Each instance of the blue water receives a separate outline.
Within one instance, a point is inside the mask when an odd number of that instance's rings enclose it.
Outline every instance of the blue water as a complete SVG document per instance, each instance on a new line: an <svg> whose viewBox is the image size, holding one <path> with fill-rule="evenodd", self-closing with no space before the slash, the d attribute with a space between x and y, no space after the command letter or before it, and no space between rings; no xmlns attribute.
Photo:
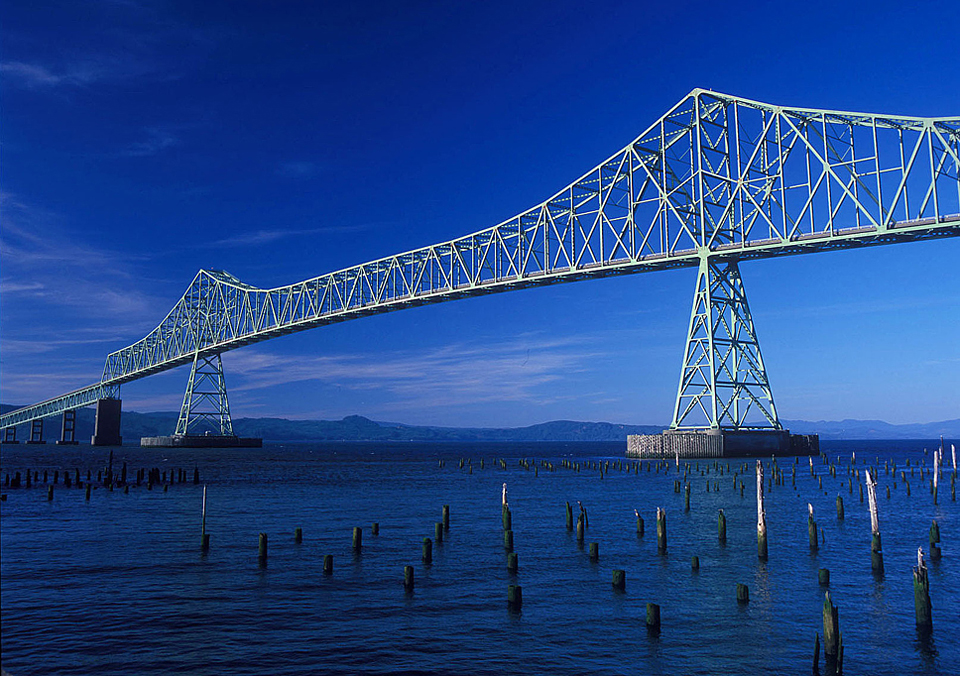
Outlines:
<svg viewBox="0 0 960 676"><path fill-rule="evenodd" d="M139 467L199 469L207 491L209 554L200 553L201 487L186 482L163 489L95 490L88 503L82 490L57 486L51 503L43 486L3 490L0 548L3 668L14 676L33 674L310 674L325 673L810 674L815 632L822 632L822 593L816 569L830 568L830 594L839 608L847 674L956 674L960 663L959 512L944 472L937 506L918 474L911 479L912 496L881 471L884 459L920 463L935 442L824 442L825 453L844 464L835 480L817 459L823 491L801 458L796 489L790 488L790 459L780 459L786 484L767 489L769 561L756 557L755 479L751 462L742 499L730 473L692 474L692 509L684 513L682 494L673 493L676 470L631 472L560 469L561 459L585 462L621 459L623 444L289 444L237 450L115 449L115 469L126 460L131 480ZM107 464L107 448L4 446L0 472L65 469L97 470ZM886 575L876 579L870 568L870 526L866 504L840 484L853 449L862 464L880 458L879 502ZM928 564L935 629L925 638L915 628L911 567L934 518L941 524L943 560ZM588 509L587 542L599 542L600 559L594 564L565 527L564 501L579 501ZM506 571L499 500L506 482L520 567L516 577ZM432 536L443 505L450 504L451 526L428 568L420 562L422 538ZM807 547L807 501L827 539L815 555ZM655 507L668 511L668 554L656 553ZM661 604L662 632L649 635L644 622L647 601ZM507 609L507 585L523 585L522 611ZM403 565L414 565L417 585L411 595L402 587ZM556 471L523 469L521 457L554 462ZM259 532L269 534L268 564L257 565ZM727 514L728 543L717 543L717 509ZM351 550L352 527L363 526L364 547L358 557ZM626 569L626 593L611 588L612 569ZM736 604L736 583L749 585L750 604ZM834 500L839 492L845 499L846 519L838 522ZM634 507L646 520L646 536L636 536ZM334 556L334 575L322 574L323 554ZM473 474L457 466L460 458L472 458ZM700 572L691 572L691 555L700 556ZM295 544L293 530L303 527L304 543ZM494 466L493 458L505 458L507 470ZM379 536L371 535L370 523L380 522Z"/></svg>

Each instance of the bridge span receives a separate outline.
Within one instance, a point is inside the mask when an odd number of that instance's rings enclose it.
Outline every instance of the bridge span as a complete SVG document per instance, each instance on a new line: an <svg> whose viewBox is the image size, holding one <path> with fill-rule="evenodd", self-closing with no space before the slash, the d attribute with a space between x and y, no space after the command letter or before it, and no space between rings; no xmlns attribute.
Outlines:
<svg viewBox="0 0 960 676"><path fill-rule="evenodd" d="M119 385L183 365L193 364L176 433L185 434L201 419L220 425L219 433L232 434L220 353L301 330L424 304L548 284L685 267L698 267L697 284L671 429L781 429L738 267L743 260L960 236L960 117L925 118L777 106L696 88L628 145L543 202L493 227L447 241L351 267L283 287L261 289L219 270L200 270L168 315L144 339L108 355L98 383L0 416L0 428L5 430L107 399L119 399ZM213 383L210 390L196 389L203 380Z"/></svg>

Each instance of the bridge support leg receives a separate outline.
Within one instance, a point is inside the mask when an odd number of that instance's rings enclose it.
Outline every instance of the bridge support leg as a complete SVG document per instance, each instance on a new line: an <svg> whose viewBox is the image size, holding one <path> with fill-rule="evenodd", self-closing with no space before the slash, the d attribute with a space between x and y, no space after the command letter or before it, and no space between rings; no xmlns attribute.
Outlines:
<svg viewBox="0 0 960 676"><path fill-rule="evenodd" d="M61 437L57 442L58 445L74 445L78 444L76 437L76 410L67 410L63 412L62 420Z"/></svg>
<svg viewBox="0 0 960 676"><path fill-rule="evenodd" d="M726 429L755 428L781 430L745 291L736 260L719 260L705 254L701 259L675 408L671 429L699 428Z"/></svg>
<svg viewBox="0 0 960 676"><path fill-rule="evenodd" d="M205 357L195 354L176 429L176 435L199 434L205 432L220 436L234 436L220 354Z"/></svg>
<svg viewBox="0 0 960 676"><path fill-rule="evenodd" d="M2 444L18 444L19 442L16 438L16 426L11 426L4 429Z"/></svg>
<svg viewBox="0 0 960 676"><path fill-rule="evenodd" d="M27 444L43 444L47 443L43 439L43 419L36 419L31 422L31 427L30 438L27 442Z"/></svg>
<svg viewBox="0 0 960 676"><path fill-rule="evenodd" d="M95 425L95 430L91 440L92 446L122 446L122 438L120 434L121 408L121 400L117 398L105 398L97 401Z"/></svg>

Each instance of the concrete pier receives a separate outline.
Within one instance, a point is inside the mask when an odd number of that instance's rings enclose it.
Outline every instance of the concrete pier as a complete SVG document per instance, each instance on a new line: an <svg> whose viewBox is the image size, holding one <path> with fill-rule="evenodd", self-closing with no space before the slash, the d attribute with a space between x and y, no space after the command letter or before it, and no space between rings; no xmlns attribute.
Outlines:
<svg viewBox="0 0 960 676"><path fill-rule="evenodd" d="M91 439L91 446L122 446L122 439L120 435L121 399L101 399L97 401L94 435Z"/></svg>
<svg viewBox="0 0 960 676"><path fill-rule="evenodd" d="M233 435L211 435L179 435L148 437L141 437L141 447L156 448L262 448L262 438L244 438Z"/></svg>
<svg viewBox="0 0 960 676"><path fill-rule="evenodd" d="M678 457L687 458L717 458L726 457L819 455L819 435L804 435L792 434L787 430L763 430L687 429L681 430L664 430L661 434L647 435L628 435L626 456L631 457L673 460Z"/></svg>

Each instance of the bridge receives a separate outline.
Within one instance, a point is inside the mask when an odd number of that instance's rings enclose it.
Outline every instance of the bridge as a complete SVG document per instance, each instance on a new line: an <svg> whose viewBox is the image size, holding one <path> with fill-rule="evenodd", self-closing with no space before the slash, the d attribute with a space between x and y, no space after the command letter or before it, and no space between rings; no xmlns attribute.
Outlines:
<svg viewBox="0 0 960 676"><path fill-rule="evenodd" d="M220 270L200 270L168 315L144 339L108 355L98 383L0 416L8 440L14 427L60 413L70 415L79 407L119 399L120 385L163 371L192 364L176 434L188 434L195 425L211 423L216 434L233 434L219 354L251 344L329 324L431 303L542 285L687 267L699 269L671 429L781 430L739 268L741 261L960 236L960 117L926 118L777 106L696 88L628 145L543 202L493 227L444 242L343 269L283 287L261 289Z"/></svg>

